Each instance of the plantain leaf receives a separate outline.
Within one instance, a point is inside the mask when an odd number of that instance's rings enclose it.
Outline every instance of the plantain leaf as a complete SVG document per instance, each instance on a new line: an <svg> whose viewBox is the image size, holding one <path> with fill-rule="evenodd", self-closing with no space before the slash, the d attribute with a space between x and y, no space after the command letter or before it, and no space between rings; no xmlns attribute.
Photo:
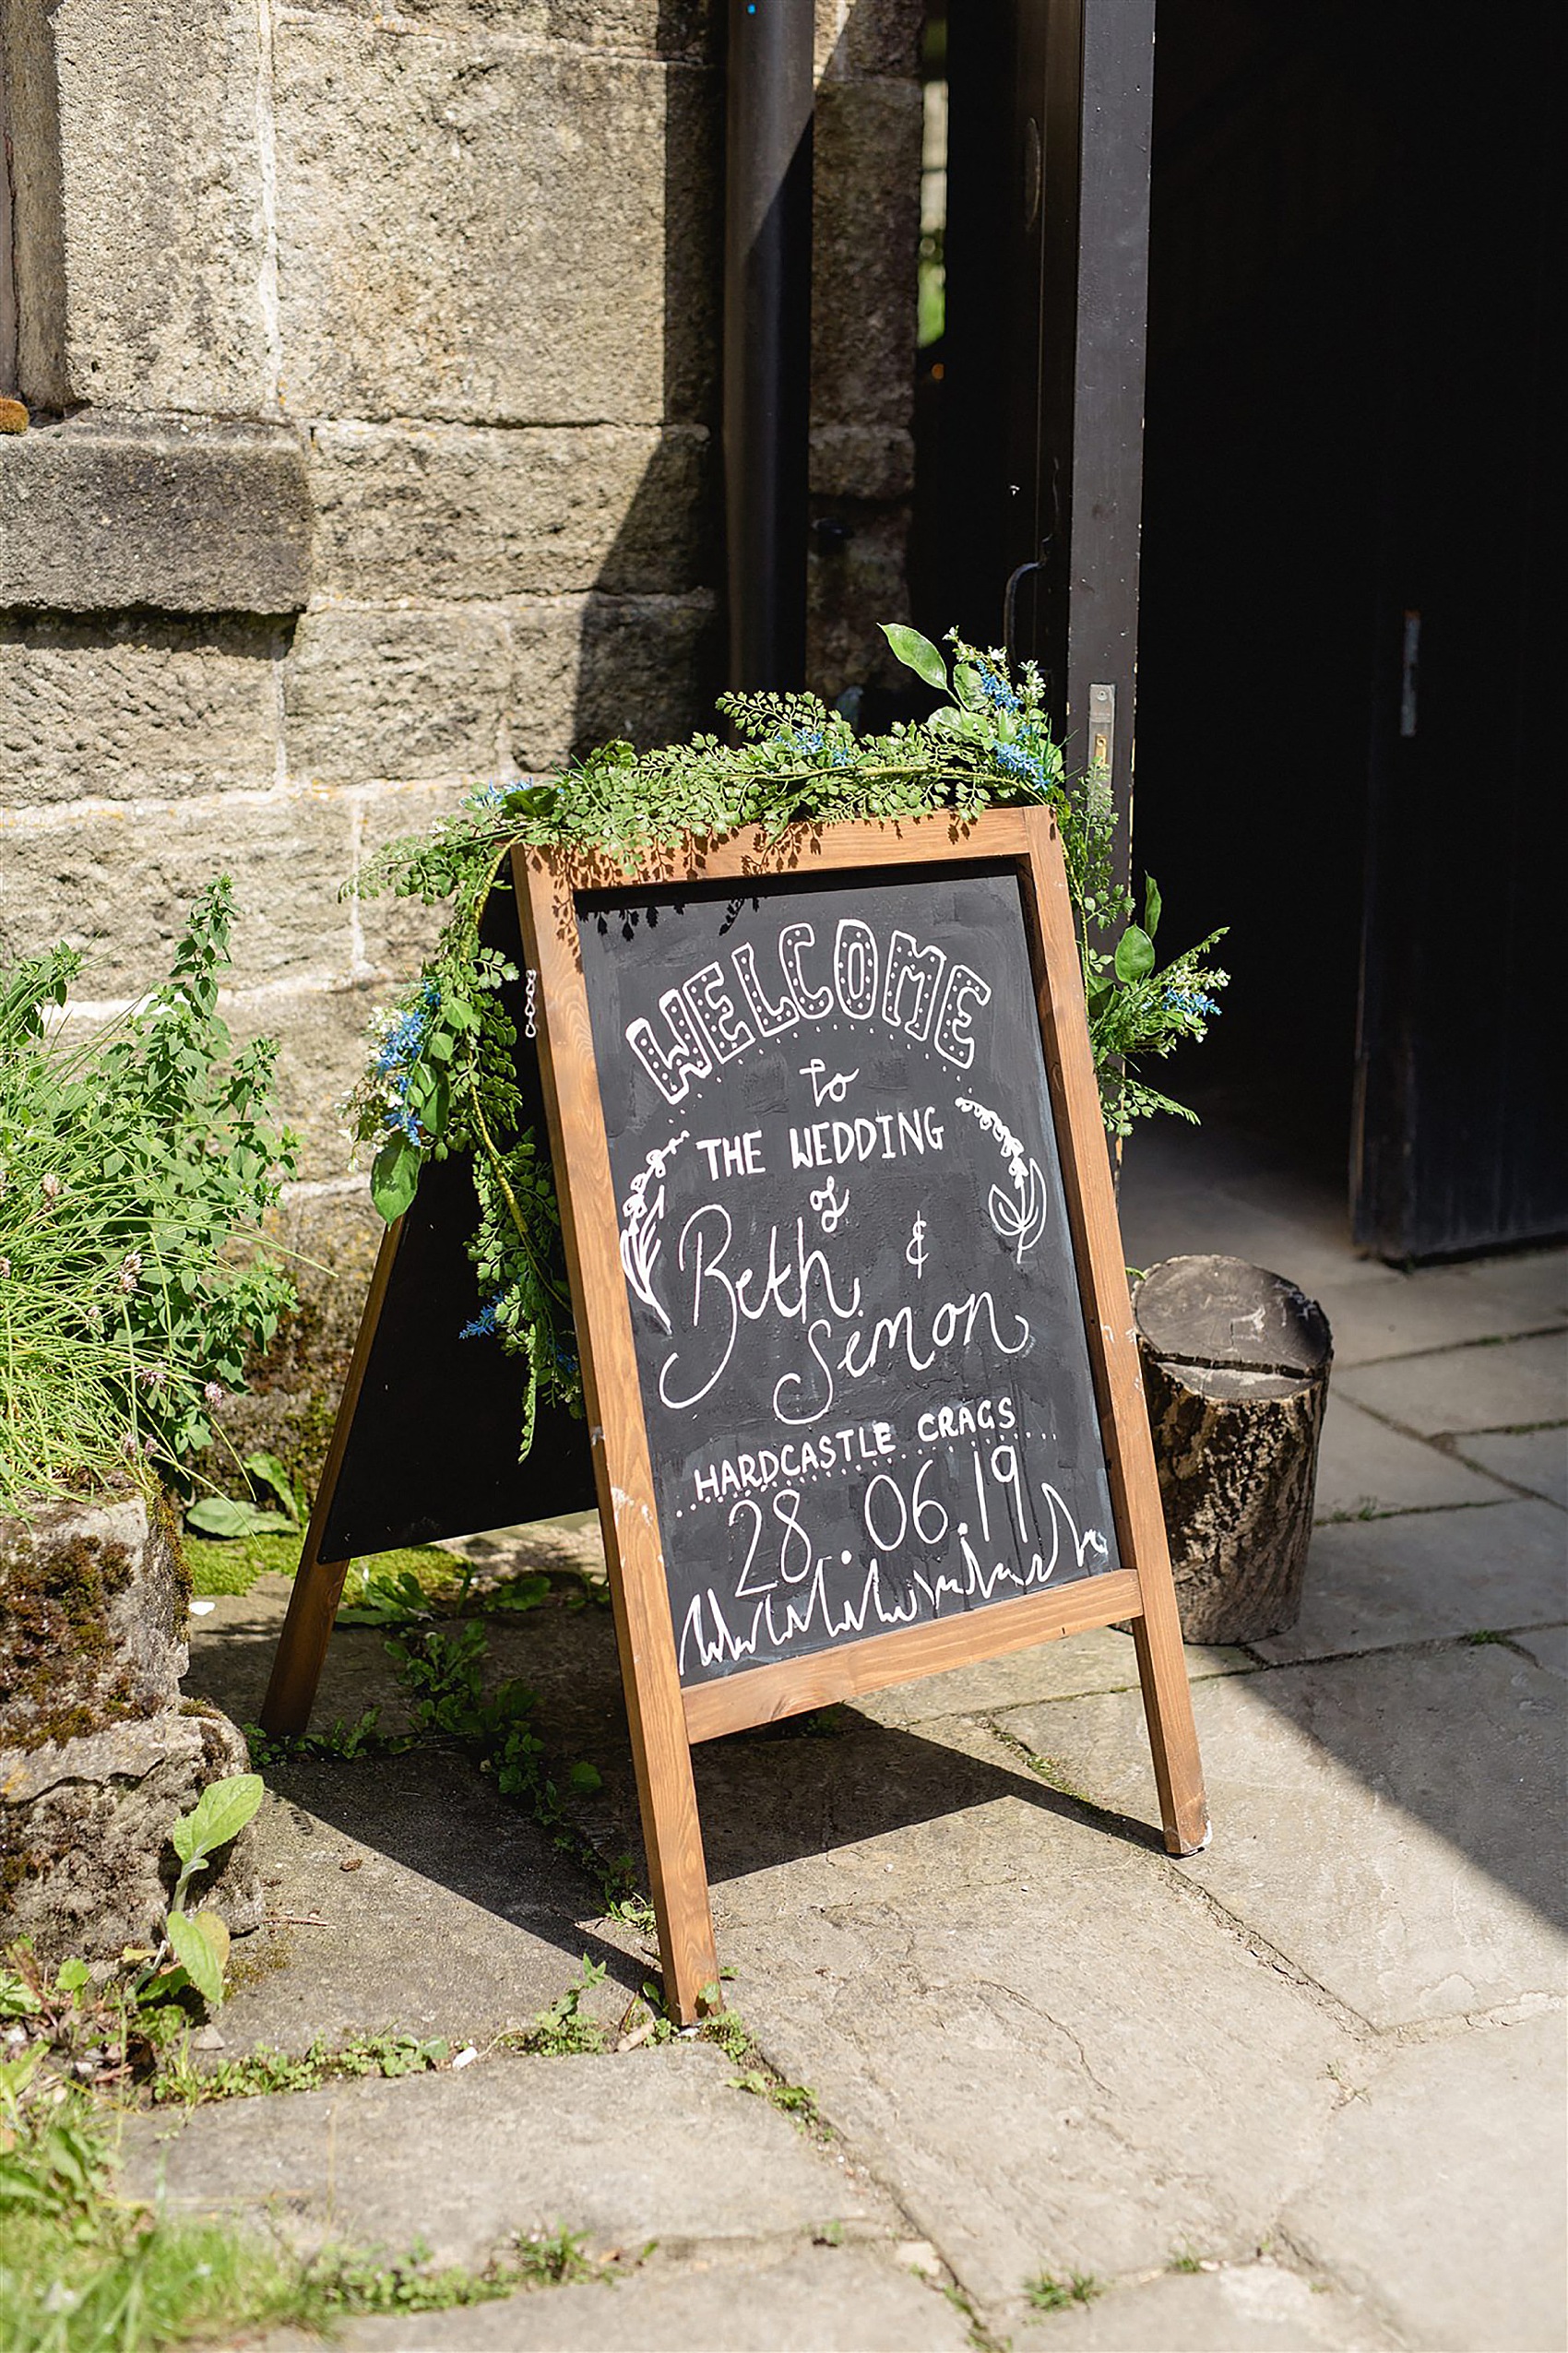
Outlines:
<svg viewBox="0 0 1568 2353"><path fill-rule="evenodd" d="M921 633L909 625L896 623L881 624L884 635L897 659L938 691L946 691L948 684L946 665L939 649Z"/></svg>
<svg viewBox="0 0 1568 2353"><path fill-rule="evenodd" d="M251 1820L260 1805L264 1786L260 1776L242 1773L211 1783L203 1790L195 1809L176 1821L170 1835L180 1862L186 1865L229 1843ZM183 1952L179 1957L188 1967Z"/></svg>
<svg viewBox="0 0 1568 2353"><path fill-rule="evenodd" d="M167 1931L170 1944L189 1979L211 2009L220 2005L223 1998L223 1976L215 1949L199 1925L199 1918L174 1911L168 1917Z"/></svg>

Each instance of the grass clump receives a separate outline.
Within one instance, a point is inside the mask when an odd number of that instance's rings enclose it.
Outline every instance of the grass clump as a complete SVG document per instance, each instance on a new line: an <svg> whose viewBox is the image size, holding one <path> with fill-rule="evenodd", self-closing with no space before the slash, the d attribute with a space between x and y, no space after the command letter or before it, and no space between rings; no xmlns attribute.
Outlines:
<svg viewBox="0 0 1568 2353"><path fill-rule="evenodd" d="M1075 2272L1063 2276L1043 2271L1025 2283L1025 2299L1033 2311L1042 2313L1066 2311L1076 2305L1087 2305L1103 2292L1100 2283L1091 2275Z"/></svg>

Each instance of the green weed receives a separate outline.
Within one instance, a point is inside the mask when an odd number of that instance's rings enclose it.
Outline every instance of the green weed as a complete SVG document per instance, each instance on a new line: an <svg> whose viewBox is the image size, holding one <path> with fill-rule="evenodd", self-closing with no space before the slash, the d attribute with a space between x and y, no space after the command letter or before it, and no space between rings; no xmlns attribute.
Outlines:
<svg viewBox="0 0 1568 2353"><path fill-rule="evenodd" d="M1086 2305L1103 2292L1100 2283L1091 2275L1075 2273L1063 2276L1043 2271L1025 2283L1024 2293L1028 2305L1038 2313L1069 2310L1074 2304Z"/></svg>
<svg viewBox="0 0 1568 2353"><path fill-rule="evenodd" d="M437 2070L446 2065L451 2048L445 2038L421 2038L407 2033L359 2036L335 2047L317 2038L303 2054L293 2055L265 2047L210 2066L193 2067L185 2054L159 2071L150 2086L155 2102L195 2106L230 2099L313 2089L327 2083L372 2075L391 2078Z"/></svg>

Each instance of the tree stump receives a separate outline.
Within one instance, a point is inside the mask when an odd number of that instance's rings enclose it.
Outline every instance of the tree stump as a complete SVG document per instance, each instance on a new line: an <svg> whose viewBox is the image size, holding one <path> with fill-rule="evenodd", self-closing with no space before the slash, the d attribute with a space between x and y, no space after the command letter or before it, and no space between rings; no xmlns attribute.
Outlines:
<svg viewBox="0 0 1568 2353"><path fill-rule="evenodd" d="M1286 1279L1238 1259L1218 1255L1172 1258L1148 1271L1135 1289L1134 1313L1161 1495L1183 1634L1198 1645L1248 1642L1287 1631L1300 1615L1305 1563L1312 1527L1318 1448L1332 1360L1332 1337L1322 1309Z"/></svg>

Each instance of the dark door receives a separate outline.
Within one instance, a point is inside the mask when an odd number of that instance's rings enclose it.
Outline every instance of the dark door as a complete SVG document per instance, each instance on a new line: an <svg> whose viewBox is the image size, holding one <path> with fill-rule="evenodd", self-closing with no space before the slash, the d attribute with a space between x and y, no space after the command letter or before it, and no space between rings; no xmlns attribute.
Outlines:
<svg viewBox="0 0 1568 2353"><path fill-rule="evenodd" d="M1527 6L1506 12L1479 42L1473 21L1398 11L1408 39L1383 57L1389 117L1402 168L1389 192L1387 296L1395 334L1378 427L1383 502L1377 569L1370 824L1353 1154L1356 1238L1384 1257L1423 1257L1547 1237L1568 1228L1568 1162L1562 1120L1563 778L1549 713L1562 675L1555 454L1562 424L1550 422L1545 324L1563 284L1556 165L1562 87L1557 11Z"/></svg>

